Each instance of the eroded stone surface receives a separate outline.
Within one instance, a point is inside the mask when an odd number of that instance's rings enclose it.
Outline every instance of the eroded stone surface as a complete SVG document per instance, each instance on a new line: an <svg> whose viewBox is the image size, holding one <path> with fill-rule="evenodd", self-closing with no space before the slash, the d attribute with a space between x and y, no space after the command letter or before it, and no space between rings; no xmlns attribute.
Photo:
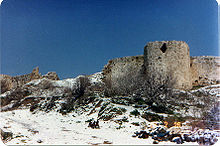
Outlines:
<svg viewBox="0 0 220 146"><path fill-rule="evenodd" d="M168 77L171 81L171 83L174 88L183 89L190 89L192 88L192 84L190 72L190 63L189 48L187 44L185 42L181 41L163 41L159 42L158 41L154 42L150 42L145 46L144 51L144 64L146 68L146 70L147 76L151 77L155 77L155 75L159 75L158 82Z"/></svg>
<svg viewBox="0 0 220 146"><path fill-rule="evenodd" d="M49 72L45 75L42 76L39 72L39 68L37 67L35 68L34 68L32 72L28 74L15 76L14 77L7 75L0 75L1 89L1 93L3 93L10 90L15 89L22 86L23 85L33 80L38 79L45 78L53 80L59 80L59 79L58 75L54 72Z"/></svg>
<svg viewBox="0 0 220 146"><path fill-rule="evenodd" d="M208 85L215 84L219 83L220 79L220 59L219 57L209 56L197 56L195 57L191 57L191 61L190 65L192 78L192 82L194 86L204 86Z"/></svg>
<svg viewBox="0 0 220 146"><path fill-rule="evenodd" d="M158 41L154 42L150 42L145 46L144 51L144 55L126 57L113 59L109 61L107 65L103 68L104 81L107 85L111 83L111 87L120 87L119 84L122 84L123 80L126 82L128 78L132 78L136 77L141 74L150 77L158 76L158 82L162 82L162 80L169 78L172 86L174 88L187 90L192 88L194 86L204 86L208 85L217 84L220 82L220 57L208 56L204 56L190 57L189 52L189 46L185 42L181 41Z"/></svg>

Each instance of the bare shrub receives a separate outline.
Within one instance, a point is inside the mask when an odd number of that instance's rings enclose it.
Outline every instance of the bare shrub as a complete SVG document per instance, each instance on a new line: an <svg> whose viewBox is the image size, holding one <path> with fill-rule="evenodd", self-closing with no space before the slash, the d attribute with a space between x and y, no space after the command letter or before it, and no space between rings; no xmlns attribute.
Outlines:
<svg viewBox="0 0 220 146"><path fill-rule="evenodd" d="M154 121L161 121L165 118L163 116L153 113L148 112L144 112L141 116L143 118L151 122Z"/></svg>
<svg viewBox="0 0 220 146"><path fill-rule="evenodd" d="M116 95L116 93L112 87L112 84L111 79L103 79L105 84L104 89L104 95L109 97L112 96Z"/></svg>
<svg viewBox="0 0 220 146"><path fill-rule="evenodd" d="M103 79L105 84L104 89L104 95L109 97L113 96L117 94L113 87L112 88L112 84L111 79Z"/></svg>
<svg viewBox="0 0 220 146"><path fill-rule="evenodd" d="M215 129L219 130L220 128L220 102L218 101L208 113L207 111L207 113L204 117L204 121L206 122L204 122L207 128Z"/></svg>
<svg viewBox="0 0 220 146"><path fill-rule="evenodd" d="M86 76L82 76L76 79L76 84L75 88L71 89L72 88L65 88L64 91L65 95L63 96L69 97L73 97L73 96L77 98L83 96L86 91L87 88L91 85L90 82L89 78Z"/></svg>
<svg viewBox="0 0 220 146"><path fill-rule="evenodd" d="M150 108L154 111L160 113L164 113L173 114L173 112L169 103L171 101L171 97L174 97L173 92L171 87L173 86L174 80L171 80L172 76L170 75L166 77L162 77L162 76L158 74L154 74L156 75L150 77L146 75L142 75L140 76L137 85L140 87L132 93L135 98L138 98L143 97L145 101L146 104L150 105Z"/></svg>
<svg viewBox="0 0 220 146"><path fill-rule="evenodd" d="M94 83L90 85L86 88L84 95L85 96L90 97L88 96L93 96L94 97L98 95L98 96L103 97L103 92L104 94L105 87L103 83Z"/></svg>
<svg viewBox="0 0 220 146"><path fill-rule="evenodd" d="M66 100L61 106L60 112L63 114L65 114L70 112L75 109L76 102L77 103L84 103L85 100L87 100L87 96L84 96L86 90L90 85L90 81L87 76L82 76L78 78L77 77L76 84L76 88L72 89L72 90L68 88L65 89L65 96Z"/></svg>
<svg viewBox="0 0 220 146"><path fill-rule="evenodd" d="M195 129L205 129L206 127L205 123L201 120L195 119L193 121L192 120L190 124L192 127L193 132Z"/></svg>
<svg viewBox="0 0 220 146"><path fill-rule="evenodd" d="M193 128L197 128L195 127L201 128L201 125L206 128L210 128L219 129L219 121L220 117L219 110L219 104L218 97L214 95L211 95L208 90L198 90L195 92L193 92L193 96L194 100L191 101L192 107L192 109L193 117L191 125L192 123ZM199 123L201 124L196 124Z"/></svg>
<svg viewBox="0 0 220 146"><path fill-rule="evenodd" d="M89 78L87 76L83 76L78 78L77 77L76 89L74 91L74 95L78 97L79 97L83 96L86 90L86 88L90 86L91 85L90 82Z"/></svg>
<svg viewBox="0 0 220 146"><path fill-rule="evenodd" d="M140 113L137 109L136 109L132 111L131 110L130 115L134 115L135 117L141 114Z"/></svg>
<svg viewBox="0 0 220 146"><path fill-rule="evenodd" d="M156 74L149 76L141 71L131 70L125 74L127 75L125 76L119 76L117 81L114 82L110 79L104 81L106 86L105 93L105 95L110 96L120 95L124 96L131 95L134 97L134 101L139 104L139 103L144 104L144 103L150 105L151 109L156 112L160 113L164 113L173 114L172 108L171 104L167 103L174 100L170 98L175 96L172 90L172 88L176 80L172 78L172 74L170 73L165 74L167 75ZM143 96L144 101L139 101L141 100Z"/></svg>
<svg viewBox="0 0 220 146"><path fill-rule="evenodd" d="M0 91L1 94L5 92L10 90L11 89L9 80L8 79L4 79L4 78L0 80L0 88L1 86Z"/></svg>
<svg viewBox="0 0 220 146"><path fill-rule="evenodd" d="M95 84L94 84L88 87L90 88L86 88L89 90L88 91L94 92L92 91L96 91L100 92L104 91L103 84L99 84L97 83Z"/></svg>
<svg viewBox="0 0 220 146"><path fill-rule="evenodd" d="M12 91L11 92L11 93L3 98L1 98L1 106L4 106L8 104L12 101L14 100L19 101L25 97L31 94L31 92L26 88L18 88Z"/></svg>

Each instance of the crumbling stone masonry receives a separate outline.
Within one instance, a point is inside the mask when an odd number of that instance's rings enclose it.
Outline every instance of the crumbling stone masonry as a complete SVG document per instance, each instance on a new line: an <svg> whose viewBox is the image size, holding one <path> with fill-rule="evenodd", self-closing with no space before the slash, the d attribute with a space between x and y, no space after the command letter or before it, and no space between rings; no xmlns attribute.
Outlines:
<svg viewBox="0 0 220 146"><path fill-rule="evenodd" d="M59 78L55 72L49 72L45 75L41 76L41 74L39 72L39 68L37 67L35 68L34 68L32 72L28 74L16 76L13 77L8 75L1 75L0 73L0 93L3 93L12 89L18 88L19 87L31 81L31 80L43 78L47 78L53 80L59 80Z"/></svg>
<svg viewBox="0 0 220 146"><path fill-rule="evenodd" d="M121 82L126 82L124 83L127 87L128 82L126 81L124 81L128 78L135 78L133 77L141 73L143 69L144 59L143 55L138 55L140 56L133 56L118 58L110 60L107 65L105 65L103 70L104 78L103 80L108 87L120 87ZM123 80L124 78L125 80Z"/></svg>
<svg viewBox="0 0 220 146"><path fill-rule="evenodd" d="M157 42L150 42L145 46L144 51L144 63L146 70L146 75L149 77L157 77L158 79L157 81L162 83L162 80L169 78L173 88L184 89L191 89L192 87L192 83L190 69L190 63L189 48L187 44L185 42L181 41L159 41L161 42L155 41Z"/></svg>
<svg viewBox="0 0 220 146"><path fill-rule="evenodd" d="M12 89L14 89L32 80L41 78L41 75L39 73L39 68L37 67L35 68L34 68L32 72L28 74L24 75L16 76L12 77L7 75L0 75L1 91L1 93L3 93Z"/></svg>
<svg viewBox="0 0 220 146"><path fill-rule="evenodd" d="M189 52L189 47L185 42L181 41L163 41L159 42L158 41L154 42L151 42L146 45L144 49L144 55L118 58L110 60L103 70L104 82L112 85L119 88L118 83L123 81L123 78L127 77L133 78L132 74L136 75L140 73L143 75L144 74L148 77L152 77L159 76L158 82L162 82L163 79L169 77L172 87L174 88L187 90L192 88L192 86L203 86L220 83L220 57L204 56L190 57Z"/></svg>
<svg viewBox="0 0 220 146"><path fill-rule="evenodd" d="M191 68L192 82L193 86L205 86L215 84L219 84L220 82L220 57L210 56L194 56L196 57L191 57L190 68Z"/></svg>

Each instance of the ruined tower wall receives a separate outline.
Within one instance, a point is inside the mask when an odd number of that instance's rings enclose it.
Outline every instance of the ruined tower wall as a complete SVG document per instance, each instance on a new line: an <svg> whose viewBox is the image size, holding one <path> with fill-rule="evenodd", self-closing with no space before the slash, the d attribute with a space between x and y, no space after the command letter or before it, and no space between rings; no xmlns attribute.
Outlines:
<svg viewBox="0 0 220 146"><path fill-rule="evenodd" d="M16 76L12 77L13 88L16 88L29 82L32 80L36 79L40 79L41 77L41 75L39 73L39 68L37 67L35 68L34 68L32 72L28 74Z"/></svg>
<svg viewBox="0 0 220 146"><path fill-rule="evenodd" d="M191 61L190 66L191 70L192 80L193 86L203 86L220 83L220 57L208 56L197 56L195 57L191 57Z"/></svg>
<svg viewBox="0 0 220 146"><path fill-rule="evenodd" d="M23 75L14 76L14 77L7 75L2 75L0 74L1 91L0 93L3 93L12 89L18 88L19 87L31 81L31 80L43 78L47 78L53 80L59 80L59 79L58 75L54 72L49 72L45 75L41 76L41 74L39 72L39 68L37 67L33 69L31 73Z"/></svg>
<svg viewBox="0 0 220 146"><path fill-rule="evenodd" d="M106 64L103 70L104 80L104 82L107 84L111 84L111 86L116 87L120 86L119 85L119 83L123 82L123 80L129 78L133 78L140 73L143 69L144 60L143 55L139 55L141 56L133 56L118 58L110 60L107 65ZM126 82L125 83L126 85Z"/></svg>
<svg viewBox="0 0 220 146"><path fill-rule="evenodd" d="M220 83L220 57L209 56L205 56L189 57L189 47L185 42L181 41L164 41L158 42L149 42L144 49L144 55L119 58L110 60L103 70L105 81L114 86L119 86L118 82L124 82L126 85L125 79L129 77L131 78L138 74L143 73L148 77L158 77L158 82L162 82L164 80L168 78L170 81L173 88L182 89L190 89L194 86L203 86Z"/></svg>
<svg viewBox="0 0 220 146"><path fill-rule="evenodd" d="M3 93L12 89L14 89L25 84L30 81L36 79L40 79L41 77L41 75L39 73L39 68L37 67L35 68L34 68L32 72L28 74L17 76L12 77L7 75L0 75L1 91L1 93Z"/></svg>
<svg viewBox="0 0 220 146"><path fill-rule="evenodd" d="M144 63L146 70L147 76L150 77L155 78L156 76L158 82L161 82L166 79L169 78L173 88L182 89L190 89L192 88L192 84L190 68L190 63L189 48L187 44L185 42L181 41L159 41L161 42L155 41L157 42L151 42L146 45L144 49Z"/></svg>

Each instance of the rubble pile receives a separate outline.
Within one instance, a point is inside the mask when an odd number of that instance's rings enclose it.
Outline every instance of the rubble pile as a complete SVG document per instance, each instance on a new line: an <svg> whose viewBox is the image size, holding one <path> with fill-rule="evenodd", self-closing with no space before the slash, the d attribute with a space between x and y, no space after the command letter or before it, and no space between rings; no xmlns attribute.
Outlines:
<svg viewBox="0 0 220 146"><path fill-rule="evenodd" d="M218 140L217 137L220 137L220 134L218 132L206 129L207 130L199 130L193 133L187 134L183 134L183 137L186 142L197 142L198 144L207 145L211 145L215 144Z"/></svg>
<svg viewBox="0 0 220 146"><path fill-rule="evenodd" d="M146 139L150 137L153 139L155 144L163 141L167 141L174 142L177 144L182 144L185 142L196 142L201 145L213 145L218 141L217 137L220 137L220 133L217 132L217 131L206 129L200 129L192 131L187 130L183 130L183 128L181 127L172 127L168 129L166 126L163 126L161 125L154 128L151 125L151 129L150 127L145 130L138 131L134 132L134 136L133 134L132 137L136 137Z"/></svg>

